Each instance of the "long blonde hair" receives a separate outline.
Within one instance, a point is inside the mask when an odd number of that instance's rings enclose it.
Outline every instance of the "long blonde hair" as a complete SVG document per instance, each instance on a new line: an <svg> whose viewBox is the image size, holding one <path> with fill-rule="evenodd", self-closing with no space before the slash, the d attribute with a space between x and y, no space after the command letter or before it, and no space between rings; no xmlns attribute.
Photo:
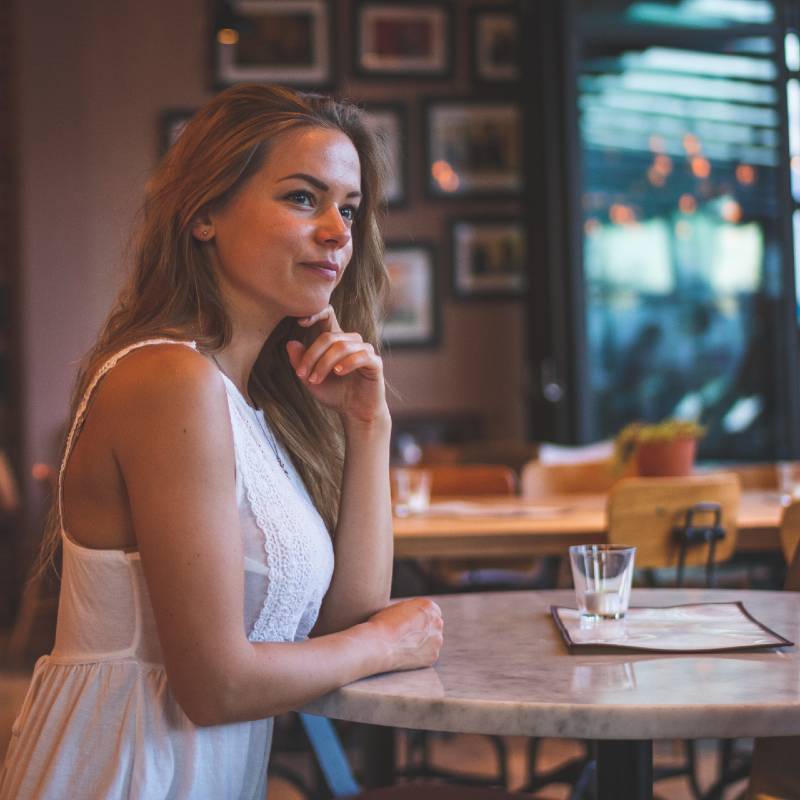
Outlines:
<svg viewBox="0 0 800 800"><path fill-rule="evenodd" d="M379 319L388 282L378 221L386 175L386 158L357 106L321 95L301 94L282 87L241 84L220 93L197 112L149 179L134 242L133 271L119 295L96 343L82 363L73 392L70 419L74 419L79 404L93 376L110 356L132 343L154 336L196 340L200 351L217 352L231 340L231 326L206 247L192 236L192 225L200 211L224 206L263 165L273 139L288 130L309 127L337 128L350 138L360 158L362 199L353 228L353 258L330 299L343 329L357 331L379 350ZM343 458L343 438L338 418L315 401L295 378L284 345L291 338L303 340L308 333L287 317L273 331L256 360L248 386L255 401L263 408L275 432L288 451L326 525L332 531L337 520ZM58 547L60 525L57 496L42 546L42 563L51 562Z"/></svg>

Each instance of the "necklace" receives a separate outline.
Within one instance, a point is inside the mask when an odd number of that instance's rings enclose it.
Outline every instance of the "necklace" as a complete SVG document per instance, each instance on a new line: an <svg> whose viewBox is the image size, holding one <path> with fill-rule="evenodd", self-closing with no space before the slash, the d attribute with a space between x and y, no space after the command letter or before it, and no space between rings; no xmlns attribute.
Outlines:
<svg viewBox="0 0 800 800"><path fill-rule="evenodd" d="M239 392L256 419L256 424L263 433L283 473L289 478L289 473L281 456L279 450L276 440L259 409L247 402L244 394ZM236 386L234 381L222 367L213 353L211 357L222 374Z"/></svg>

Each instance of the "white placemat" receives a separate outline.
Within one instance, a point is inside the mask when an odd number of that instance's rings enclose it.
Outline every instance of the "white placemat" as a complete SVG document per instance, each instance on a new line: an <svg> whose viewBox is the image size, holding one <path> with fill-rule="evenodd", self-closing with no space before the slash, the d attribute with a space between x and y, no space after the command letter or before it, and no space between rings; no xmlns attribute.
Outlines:
<svg viewBox="0 0 800 800"><path fill-rule="evenodd" d="M682 653L697 652L719 652L770 647L791 646L792 642L768 628L749 613L741 602L692 604L666 607L631 607L622 620L592 620L582 617L577 609L557 606L551 606L551 614L569 649L588 648L618 648L648 652Z"/></svg>

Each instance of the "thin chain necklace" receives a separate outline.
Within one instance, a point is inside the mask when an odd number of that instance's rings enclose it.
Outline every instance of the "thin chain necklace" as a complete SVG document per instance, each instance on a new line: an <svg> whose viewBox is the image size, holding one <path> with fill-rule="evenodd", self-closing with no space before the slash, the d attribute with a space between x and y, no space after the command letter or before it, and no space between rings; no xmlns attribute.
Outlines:
<svg viewBox="0 0 800 800"><path fill-rule="evenodd" d="M289 474L278 448L277 441L268 426L260 410L249 403L246 403L252 412L260 429L264 434L270 447L273 452L278 463L284 474L289 478ZM235 386L235 382L222 367L213 353L211 357L222 374L226 376ZM245 395L240 392L242 398L246 400Z"/></svg>

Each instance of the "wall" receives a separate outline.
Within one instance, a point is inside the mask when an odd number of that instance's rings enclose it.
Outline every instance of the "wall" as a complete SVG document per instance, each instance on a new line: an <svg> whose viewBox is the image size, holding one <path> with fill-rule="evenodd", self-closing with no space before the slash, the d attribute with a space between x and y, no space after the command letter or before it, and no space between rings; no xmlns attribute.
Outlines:
<svg viewBox="0 0 800 800"><path fill-rule="evenodd" d="M26 405L23 438L26 464L39 460L52 462L63 425L75 366L92 342L121 280L126 239L159 145L158 119L162 109L197 106L210 96L207 4L201 0L114 0L78 0L67 4L50 0L27 0L19 4L16 36L19 107L21 252L21 335ZM448 296L444 258L440 278L444 298L442 342L436 350L395 352L387 360L387 375L403 399L392 399L394 411L475 410L486 416L490 433L499 436L517 436L523 427L519 398L522 310L515 302L454 303ZM383 85L374 81L355 83L350 80L350 3L336 3L340 12L338 45L340 86L349 97L360 95L417 103L419 93L445 95L466 91L469 72L465 45L458 46L455 79L421 88L420 82ZM386 225L387 237L413 230L416 236L446 242L446 221L455 208L423 200L418 153L412 171L411 199L421 201L389 218ZM466 3L457 3L461 23ZM416 107L411 118L422 119Z"/></svg>

